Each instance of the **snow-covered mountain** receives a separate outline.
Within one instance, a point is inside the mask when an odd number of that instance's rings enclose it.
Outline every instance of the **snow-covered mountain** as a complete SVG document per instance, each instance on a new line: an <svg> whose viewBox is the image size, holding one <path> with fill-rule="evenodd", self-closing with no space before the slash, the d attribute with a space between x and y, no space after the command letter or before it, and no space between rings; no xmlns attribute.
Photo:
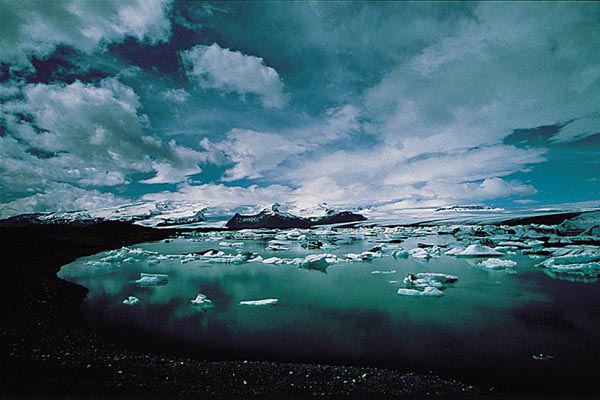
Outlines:
<svg viewBox="0 0 600 400"><path fill-rule="evenodd" d="M312 205L289 203L270 205L246 205L234 207L217 206L198 201L162 200L160 201L140 201L118 206L98 209L67 212L24 214L0 221L0 225L11 226L34 224L86 223L102 220L110 220L125 221L150 227L226 228L226 224L236 213L238 221L242 215L247 223L253 218L259 223L261 219L269 218L282 221L293 221L290 226L301 226L353 221L363 225L378 225L385 226L419 224L434 225L469 224L496 224L533 218L544 218L554 215L558 215L557 219L574 217L565 214L600 210L600 202L593 202L517 208L509 209L496 208L483 205L415 208L401 208L393 204L377 205L361 208L343 208L344 212L339 212L326 203ZM366 217L366 221L354 219L353 215L360 215Z"/></svg>
<svg viewBox="0 0 600 400"><path fill-rule="evenodd" d="M242 215L237 213L227 222L226 227L233 229L272 228L306 228L317 225L323 225L363 221L367 220L364 216L347 211L343 211L339 212L332 209L326 209L324 215L307 217L294 215L288 212L282 211L280 204L276 203L270 207L263 209L260 213L252 215Z"/></svg>

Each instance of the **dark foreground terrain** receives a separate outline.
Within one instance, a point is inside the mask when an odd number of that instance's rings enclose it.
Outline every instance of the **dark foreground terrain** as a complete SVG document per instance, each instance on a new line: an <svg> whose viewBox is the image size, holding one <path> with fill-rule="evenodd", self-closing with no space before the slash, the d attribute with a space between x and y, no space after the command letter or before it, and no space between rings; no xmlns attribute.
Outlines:
<svg viewBox="0 0 600 400"><path fill-rule="evenodd" d="M161 239L176 232L165 230L156 230L118 222L97 222L83 225L34 225L15 227L0 227L0 310L2 318L0 329L0 364L3 370L0 374L0 395L88 395L193 394L236 395L258 394L279 396L323 394L332 395L369 395L376 398L386 395L475 395L490 394L490 389L482 389L433 375L371 368L247 361L208 361L128 349L122 344L114 343L88 328L79 317L79 308L88 290L55 277L60 267L79 257L126 245Z"/></svg>

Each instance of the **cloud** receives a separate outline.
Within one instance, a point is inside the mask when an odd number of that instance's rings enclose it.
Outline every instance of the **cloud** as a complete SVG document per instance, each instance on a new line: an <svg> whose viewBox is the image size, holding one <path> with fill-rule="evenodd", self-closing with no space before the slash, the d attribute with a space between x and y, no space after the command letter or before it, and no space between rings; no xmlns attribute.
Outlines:
<svg viewBox="0 0 600 400"><path fill-rule="evenodd" d="M285 169L281 168L282 164L287 164L310 157L310 153L323 150L326 146L347 141L357 134L360 126L360 112L353 104L344 106L328 109L319 121L299 128L284 130L277 133L262 132L246 129L235 128L228 132L223 140L219 142L213 142L206 138L201 140L200 145L205 151L206 161L221 166L234 163L233 167L227 169L221 179L223 181L234 181L244 179L255 179L267 177L276 180L282 178L282 174L290 170L289 166Z"/></svg>
<svg viewBox="0 0 600 400"><path fill-rule="evenodd" d="M2 33L0 37L0 46L3 62L11 63L13 68L31 68L30 61L32 57L44 58L51 54L59 45L70 46L82 52L91 52L110 42L121 42L127 37L133 37L151 44L167 41L172 33L169 19L170 1L158 1L128 0L130 1L71 1L49 2L2 1Z"/></svg>
<svg viewBox="0 0 600 400"><path fill-rule="evenodd" d="M261 187L256 185L245 187L210 183L193 186L183 182L178 188L177 192L166 191L144 195L142 199L155 201L162 200L169 200L182 201L201 204L208 207L229 209L237 208L241 206L247 206L254 209L287 199L292 190L291 188L280 185L270 185Z"/></svg>
<svg viewBox="0 0 600 400"><path fill-rule="evenodd" d="M228 132L224 141L216 143L204 140L200 143L211 154L210 158L213 162L223 165L229 163L235 163L233 167L225 171L222 181L233 181L243 179L254 179L262 177L264 172L274 170L283 162L290 157L304 152L308 149L302 145L277 134L258 132L250 130L234 129Z"/></svg>
<svg viewBox="0 0 600 400"><path fill-rule="evenodd" d="M562 128L561 128L559 132L550 139L552 142L559 143L569 142L583 139L596 134L600 134L600 117L588 117L574 120Z"/></svg>
<svg viewBox="0 0 600 400"><path fill-rule="evenodd" d="M61 212L65 211L86 210L90 210L124 204L126 201L110 193L103 193L96 190L88 190L62 183L50 183L42 192L6 203L0 205L0 218L6 218L16 214L55 211Z"/></svg>
<svg viewBox="0 0 600 400"><path fill-rule="evenodd" d="M243 99L246 94L258 95L264 107L271 108L281 108L287 104L289 95L285 94L282 80L276 70L266 65L262 58L244 54L238 51L232 51L226 48L222 48L214 42L211 46L199 45L181 53L181 58L186 69L186 75L204 89L214 89L223 93L238 93Z"/></svg>
<svg viewBox="0 0 600 400"><path fill-rule="evenodd" d="M69 85L59 84L29 84L24 86L20 97L5 103L0 113L6 125L6 135L0 137L0 141L3 151L0 157L1 183L7 190L21 191L44 186L52 182L60 182L84 186L113 186L129 183L128 175L156 171L157 176L145 183L181 182L189 175L200 172L197 163L204 158L201 153L179 145L175 141L166 142L147 133L149 126L148 118L140 112L141 106L139 99L132 89L113 78L106 78L97 85L85 84L77 81Z"/></svg>
<svg viewBox="0 0 600 400"><path fill-rule="evenodd" d="M190 96L190 95L186 90L182 89L169 89L164 91L159 94L165 99L173 103L182 104L186 102Z"/></svg>

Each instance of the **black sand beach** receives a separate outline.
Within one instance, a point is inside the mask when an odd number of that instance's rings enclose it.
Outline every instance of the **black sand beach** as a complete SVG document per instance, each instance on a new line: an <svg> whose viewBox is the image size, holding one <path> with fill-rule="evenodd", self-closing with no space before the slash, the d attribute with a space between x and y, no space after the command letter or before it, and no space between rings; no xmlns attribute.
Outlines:
<svg viewBox="0 0 600 400"><path fill-rule="evenodd" d="M392 396L447 395L454 396L491 394L494 390L478 388L457 381L428 374L360 367L281 363L245 360L209 361L172 355L167 352L144 352L113 341L89 329L79 317L79 308L87 293L87 289L57 278L60 267L80 257L131 244L162 239L176 233L171 230L156 230L119 222L98 222L84 225L35 225L0 228L1 270L1 292L0 306L3 322L0 329L1 363L3 367L1 390L2 395L129 395L154 394L269 395L280 396L329 395Z"/></svg>

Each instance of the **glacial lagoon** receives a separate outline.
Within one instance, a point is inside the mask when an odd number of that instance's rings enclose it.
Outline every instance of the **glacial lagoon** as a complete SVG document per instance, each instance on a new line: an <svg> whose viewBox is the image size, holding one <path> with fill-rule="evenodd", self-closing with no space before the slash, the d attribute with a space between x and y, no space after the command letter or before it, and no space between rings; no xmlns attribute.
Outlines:
<svg viewBox="0 0 600 400"><path fill-rule="evenodd" d="M365 365L439 374L457 378L471 384L492 385L505 391L515 387L541 392L592 387L600 354L600 287L596 262L600 255L598 246L582 245L532 230L490 228L489 232L464 226L453 229L432 227L287 230L192 233L171 240L141 244L79 259L61 269L58 276L90 289L80 312L88 323L97 330L134 346L215 359L253 359L300 362ZM409 273L437 273L457 276L459 281L438 285L444 296L404 296L397 293ZM500 255L478 257L449 255L473 244L496 250ZM141 273L168 275L168 279L149 282L140 281ZM276 304L244 305L239 303L276 298Z"/></svg>

